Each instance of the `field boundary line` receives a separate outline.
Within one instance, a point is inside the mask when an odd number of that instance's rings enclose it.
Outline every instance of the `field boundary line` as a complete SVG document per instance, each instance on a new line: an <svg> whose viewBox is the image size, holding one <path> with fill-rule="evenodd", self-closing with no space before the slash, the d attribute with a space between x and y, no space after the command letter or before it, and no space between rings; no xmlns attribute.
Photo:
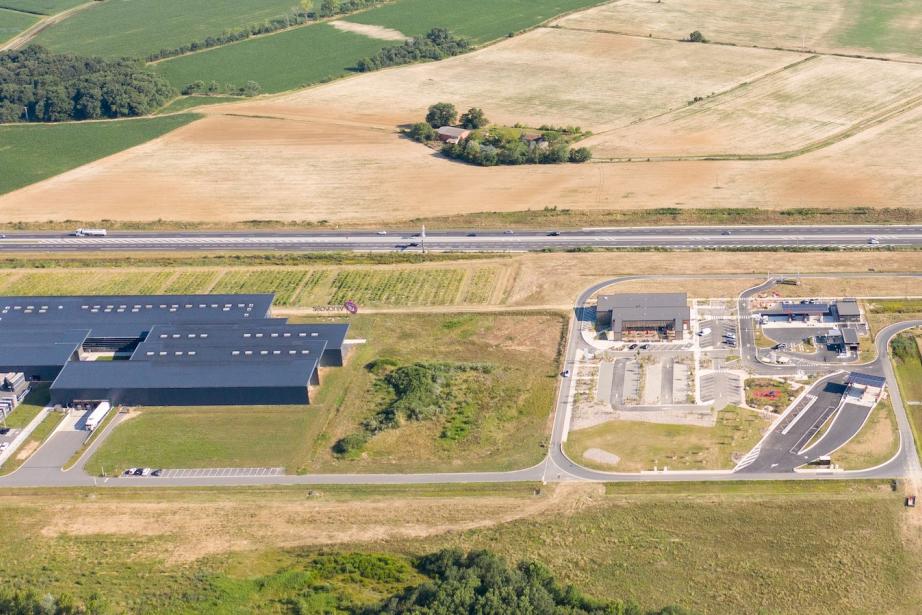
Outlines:
<svg viewBox="0 0 922 615"><path fill-rule="evenodd" d="M807 54L863 60L878 62L894 62L908 64L922 64L922 59L916 60L901 58L893 58L882 56L871 56L860 54L851 54L842 52L824 51L818 51L814 49L803 49L784 47L769 47L718 41L709 41L705 44L726 47L733 47L743 49L756 49L770 51ZM701 44L659 35L652 35L612 30L605 29L585 28L553 24L545 27L563 30L604 34L652 40L670 41L680 43Z"/></svg>
<svg viewBox="0 0 922 615"><path fill-rule="evenodd" d="M27 45L38 35L45 30L92 6L102 4L94 0L89 1L58 13L47 15L42 15L40 19L36 23L4 43L0 47L0 51L17 50ZM34 14L23 11L18 11L30 14Z"/></svg>

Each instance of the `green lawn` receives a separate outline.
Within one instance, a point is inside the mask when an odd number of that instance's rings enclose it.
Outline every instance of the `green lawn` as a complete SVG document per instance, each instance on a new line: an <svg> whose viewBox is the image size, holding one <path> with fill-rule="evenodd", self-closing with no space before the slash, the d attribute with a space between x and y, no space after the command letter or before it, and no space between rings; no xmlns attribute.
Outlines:
<svg viewBox="0 0 922 615"><path fill-rule="evenodd" d="M903 403L912 427L917 452L922 460L922 404L922 382L922 360L918 354L915 358L904 361L894 357L893 361ZM914 337L908 334L901 334L905 336Z"/></svg>
<svg viewBox="0 0 922 615"><path fill-rule="evenodd" d="M22 444L15 454L6 461L0 468L0 475L5 475L11 473L17 469L27 460L28 456L19 459L19 456L22 451L26 451L33 450L48 438L63 419L65 415L63 412L50 412L46 416L36 427L29 436Z"/></svg>
<svg viewBox="0 0 922 615"><path fill-rule="evenodd" d="M175 99L160 109L156 113L159 115L187 110L198 106L224 103L245 100L239 97L221 96L190 95L192 96L182 96Z"/></svg>
<svg viewBox="0 0 922 615"><path fill-rule="evenodd" d="M838 35L837 43L844 46L863 48L877 53L901 53L918 55L922 53L922 22L917 18L922 12L922 0L846 0L847 19L844 20L845 27Z"/></svg>
<svg viewBox="0 0 922 615"><path fill-rule="evenodd" d="M87 468L122 468L139 465L173 468L200 467L283 466L290 471L321 472L450 471L481 469L507 470L530 466L541 459L556 385L557 355L564 324L561 314L499 315L360 315L351 319L350 337L368 340L354 349L345 367L325 370L313 405L305 407L257 408L144 408L139 416L120 424L88 463ZM416 361L444 361L491 364L495 366L463 417L466 426L461 437L445 437L446 430L456 425L457 417L445 415L424 421L410 421L371 438L359 459L338 460L330 449L338 439L356 432L364 420L382 409L367 364L383 356L404 363Z"/></svg>
<svg viewBox="0 0 922 615"><path fill-rule="evenodd" d="M34 15L0 8L0 43L7 41L37 22L39 18Z"/></svg>
<svg viewBox="0 0 922 615"><path fill-rule="evenodd" d="M888 399L878 404L860 431L844 446L832 454L832 462L847 470L858 470L874 467L892 458L896 453L900 444L899 432L892 406Z"/></svg>
<svg viewBox="0 0 922 615"><path fill-rule="evenodd" d="M321 23L298 28L164 61L155 65L178 89L197 80L243 85L250 80L258 82L264 92L277 92L293 89L344 76L362 58L374 54L389 43L377 40L353 33L340 31L327 24Z"/></svg>
<svg viewBox="0 0 922 615"><path fill-rule="evenodd" d="M105 2L79 13L44 31L36 38L36 42L53 51L75 53L85 55L144 57L159 50L173 48L254 23L285 14L298 3L293 0L231 0L190 2L186 0L118 0Z"/></svg>
<svg viewBox="0 0 922 615"><path fill-rule="evenodd" d="M728 469L735 466L734 454L741 456L753 448L761 438L769 422L754 412L730 405L718 413L716 427L659 424L635 421L612 421L593 427L570 432L566 445L567 455L581 464L605 470L631 471L652 470L656 465L660 470L665 466L673 470ZM592 447L620 456L620 462L615 465L602 464L586 458L582 454Z"/></svg>
<svg viewBox="0 0 922 615"><path fill-rule="evenodd" d="M455 33L472 39L475 43L482 44L535 26L560 14L600 4L600 0L466 0L462 2L455 0L402 0L394 4L388 5L346 18L357 23L379 25L398 30L409 36L425 33L434 27L445 27Z"/></svg>
<svg viewBox="0 0 922 615"><path fill-rule="evenodd" d="M50 15L61 12L78 5L86 3L89 0L0 0L0 8L7 8L35 14Z"/></svg>
<svg viewBox="0 0 922 615"><path fill-rule="evenodd" d="M88 471L95 472L103 466L109 474L131 466L142 466L175 468L198 467L272 467L285 466L303 454L303 449L308 443L297 435L306 431L312 418L311 408L303 406L236 408L219 407L185 408L145 408L142 413L118 426L101 447L85 464Z"/></svg>
<svg viewBox="0 0 922 615"><path fill-rule="evenodd" d="M30 392L20 405L5 419L5 426L12 428L22 428L28 425L34 418L50 401L49 384L44 383L40 384L33 384Z"/></svg>
<svg viewBox="0 0 922 615"><path fill-rule="evenodd" d="M17 189L140 144L169 132L198 118L194 113L159 118L63 124L55 125L20 125L0 127L0 187L0 194Z"/></svg>

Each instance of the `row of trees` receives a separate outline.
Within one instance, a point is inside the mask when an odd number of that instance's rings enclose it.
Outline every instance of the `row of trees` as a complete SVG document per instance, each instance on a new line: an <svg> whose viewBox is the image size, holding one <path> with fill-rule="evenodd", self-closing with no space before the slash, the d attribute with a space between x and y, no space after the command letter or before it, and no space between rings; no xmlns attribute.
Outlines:
<svg viewBox="0 0 922 615"><path fill-rule="evenodd" d="M538 562L521 561L514 567L509 565L500 557L489 551L473 551L467 554L458 549L447 549L422 557L416 563L417 570L430 579L420 585L408 588L380 604L364 609L361 615L455 615L468 614L493 615L689 615L687 611L676 606L654 611L645 611L632 602L603 602L586 597L575 586L559 584L548 569Z"/></svg>
<svg viewBox="0 0 922 615"><path fill-rule="evenodd" d="M173 48L160 50L147 56L147 61L155 61L245 40L251 37L275 32L322 19L353 12L378 5L389 0L322 0L317 10L313 9L313 0L302 0L301 5L293 8L288 13L234 30L229 30L219 35L211 36Z"/></svg>
<svg viewBox="0 0 922 615"><path fill-rule="evenodd" d="M245 85L241 86L233 84L224 84L213 80L207 83L201 80L198 80L184 86L181 90L182 95L203 94L210 95L221 94L225 94L237 96L255 96L260 93L261 87L259 83L251 80L247 81Z"/></svg>
<svg viewBox="0 0 922 615"><path fill-rule="evenodd" d="M368 72L391 66L406 64L428 60L432 61L439 60L464 53L471 49L471 45L466 39L454 36L446 28L434 28L423 37L417 37L404 42L400 45L384 48L374 56L361 59L356 65L356 70L360 72Z"/></svg>
<svg viewBox="0 0 922 615"><path fill-rule="evenodd" d="M54 54L39 46L31 46L22 50L0 52L0 123L24 121L41 122L127 117L148 114L160 107L176 93L164 77L146 69L142 63L128 59L108 59L84 57L68 54Z"/></svg>

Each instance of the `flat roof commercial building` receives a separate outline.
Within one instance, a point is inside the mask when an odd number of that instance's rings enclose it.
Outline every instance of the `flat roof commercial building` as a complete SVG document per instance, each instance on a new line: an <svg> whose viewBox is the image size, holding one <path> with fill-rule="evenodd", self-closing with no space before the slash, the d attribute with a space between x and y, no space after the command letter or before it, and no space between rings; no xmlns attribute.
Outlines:
<svg viewBox="0 0 922 615"><path fill-rule="evenodd" d="M246 295L109 296L99 297L0 297L0 370L24 373L27 379L51 381L51 403L66 405L104 401L128 405L216 405L309 404L309 385L319 385L318 367L343 365L347 324L288 324L286 319L270 318L271 294ZM91 353L117 353L124 360L94 361Z"/></svg>
<svg viewBox="0 0 922 615"><path fill-rule="evenodd" d="M690 324L690 311L686 293L629 293L629 294L600 295L597 302L596 319L597 329L610 328L614 341L635 340L665 340L682 339Z"/></svg>

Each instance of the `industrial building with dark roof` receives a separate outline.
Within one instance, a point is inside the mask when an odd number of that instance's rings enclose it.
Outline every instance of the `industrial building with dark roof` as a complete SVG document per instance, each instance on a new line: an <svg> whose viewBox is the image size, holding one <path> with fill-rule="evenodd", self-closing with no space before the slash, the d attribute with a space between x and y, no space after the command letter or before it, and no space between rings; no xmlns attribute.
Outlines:
<svg viewBox="0 0 922 615"><path fill-rule="evenodd" d="M51 403L65 405L103 401L127 405L260 405L309 403L309 385L319 385L319 367L343 365L347 324L288 324L286 319L270 318L273 294L250 295L102 296L72 297L0 297L0 372L22 372L29 381L51 381ZM116 355L124 360L95 361L98 353Z"/></svg>
<svg viewBox="0 0 922 615"><path fill-rule="evenodd" d="M690 321L690 311L686 293L629 293L627 294L602 295L598 298L596 312L597 327L601 329L610 327L613 341L625 340L682 339Z"/></svg>

